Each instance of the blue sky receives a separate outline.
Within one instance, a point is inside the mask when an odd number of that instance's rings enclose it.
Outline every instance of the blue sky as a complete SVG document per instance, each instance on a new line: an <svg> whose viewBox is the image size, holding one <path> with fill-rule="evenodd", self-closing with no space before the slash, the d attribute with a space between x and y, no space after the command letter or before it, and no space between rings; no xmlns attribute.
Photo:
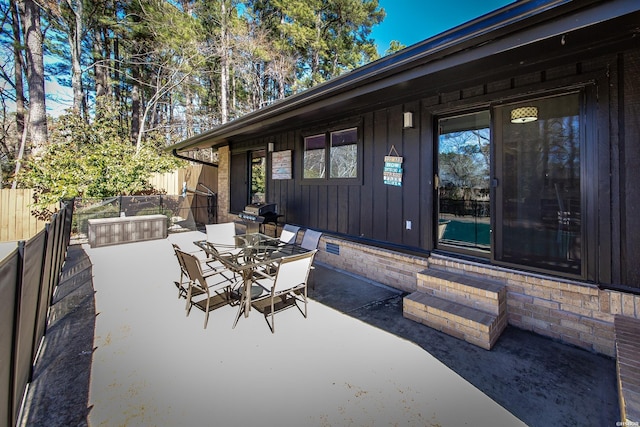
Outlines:
<svg viewBox="0 0 640 427"><path fill-rule="evenodd" d="M384 54L392 40L397 40L406 46L409 46L509 4L515 0L379 0L380 6L386 10L386 16L383 22L373 28L372 35L376 42L380 55Z"/></svg>

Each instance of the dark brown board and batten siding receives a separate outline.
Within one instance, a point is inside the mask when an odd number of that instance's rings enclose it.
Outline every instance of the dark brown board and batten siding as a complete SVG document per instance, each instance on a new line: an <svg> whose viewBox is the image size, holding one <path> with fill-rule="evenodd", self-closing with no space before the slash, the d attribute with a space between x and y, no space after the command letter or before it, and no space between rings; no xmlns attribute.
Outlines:
<svg viewBox="0 0 640 427"><path fill-rule="evenodd" d="M284 221L308 227L427 251L433 248L434 200L433 183L434 121L439 114L535 96L569 87L588 87L587 124L588 142L597 145L587 159L590 175L585 176L586 214L589 218L586 243L591 280L600 283L640 287L640 126L640 52L637 48L585 58L567 57L529 62L521 67L514 65L508 73L504 66L494 77L475 81L469 76L469 66L449 72L450 80L440 87L430 89L428 78L411 82L413 95L394 105L372 104L371 111L359 111L343 119L359 122L362 153L361 182L357 184L339 185L333 182L311 184L301 179L303 135L312 127L318 130L319 122L306 126L298 122L290 129L247 142L261 149L273 141L276 151L292 150L294 174L292 180L272 180L268 173L268 201L278 203ZM382 181L383 162L393 145L405 161L402 187L387 186ZM414 128L402 129L402 114L405 110L414 112ZM406 221L412 221L412 230L405 229ZM327 119L327 130L336 125ZM468 82L456 88L456 82Z"/></svg>

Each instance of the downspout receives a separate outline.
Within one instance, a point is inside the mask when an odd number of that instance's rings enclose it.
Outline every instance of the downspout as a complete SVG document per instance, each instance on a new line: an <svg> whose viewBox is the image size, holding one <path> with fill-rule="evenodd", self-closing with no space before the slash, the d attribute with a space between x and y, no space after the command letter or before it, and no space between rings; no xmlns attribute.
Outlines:
<svg viewBox="0 0 640 427"><path fill-rule="evenodd" d="M172 151L172 155L180 159L205 165L210 166L212 166L218 168L218 164L216 164L202 160L190 158L182 155L178 154L177 149L173 149Z"/></svg>

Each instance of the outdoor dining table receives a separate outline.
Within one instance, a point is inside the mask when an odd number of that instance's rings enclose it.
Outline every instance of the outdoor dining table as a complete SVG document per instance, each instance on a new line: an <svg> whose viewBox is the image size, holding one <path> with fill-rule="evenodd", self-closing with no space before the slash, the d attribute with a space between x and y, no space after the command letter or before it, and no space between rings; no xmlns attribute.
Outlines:
<svg viewBox="0 0 640 427"><path fill-rule="evenodd" d="M194 244L203 250L209 257L219 262L226 268L242 277L243 288L237 315L233 325L234 329L241 315L248 317L251 308L252 284L255 273L258 269L274 268L280 258L295 254L303 253L309 251L295 244L284 244L279 239L260 233L250 233L235 236L236 245L220 244L205 240L194 241Z"/></svg>

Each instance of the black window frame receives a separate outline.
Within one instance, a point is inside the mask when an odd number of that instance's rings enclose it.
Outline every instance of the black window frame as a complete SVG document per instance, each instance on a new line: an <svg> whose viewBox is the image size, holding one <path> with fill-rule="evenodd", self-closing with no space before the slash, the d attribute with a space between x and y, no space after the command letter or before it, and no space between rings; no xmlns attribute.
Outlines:
<svg viewBox="0 0 640 427"><path fill-rule="evenodd" d="M362 127L361 123L351 123L343 123L320 130L316 128L302 133L300 154L299 159L299 176L300 182L304 185L327 185L331 184L348 185L362 185L363 179L363 148ZM331 135L338 132L345 131L355 129L357 134L355 143L357 148L356 160L357 158L356 177L331 177L331 150L332 146ZM325 170L324 177L314 178L307 178L304 176L305 172L305 166L306 138L319 136L324 135L324 154Z"/></svg>
<svg viewBox="0 0 640 427"><path fill-rule="evenodd" d="M258 145L253 144L242 146L230 151L230 162L229 166L230 170L229 174L230 178L229 186L230 190L229 201L229 213L236 214L242 212L247 205L252 203L251 184L251 175L252 153L263 151L265 156L265 197L268 201L269 189L269 154L267 145Z"/></svg>

